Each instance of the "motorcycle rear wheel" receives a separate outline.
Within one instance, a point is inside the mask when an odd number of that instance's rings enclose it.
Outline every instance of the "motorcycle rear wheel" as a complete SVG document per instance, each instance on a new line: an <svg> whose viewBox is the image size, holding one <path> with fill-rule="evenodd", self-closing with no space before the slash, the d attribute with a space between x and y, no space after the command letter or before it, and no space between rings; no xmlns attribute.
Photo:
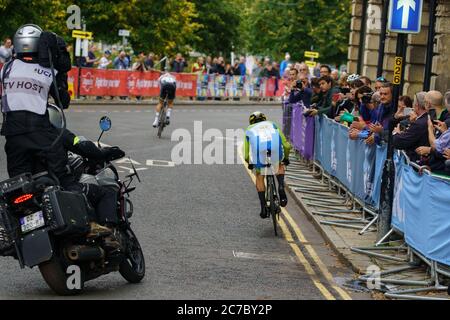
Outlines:
<svg viewBox="0 0 450 320"><path fill-rule="evenodd" d="M84 280L82 268L80 271L79 288L68 288L69 277L73 277L73 275L66 273L68 266L61 258L54 255L51 260L43 263L39 264L39 269L44 279L47 284L53 291L59 295L64 296L70 296L77 295L83 292L84 288Z"/></svg>

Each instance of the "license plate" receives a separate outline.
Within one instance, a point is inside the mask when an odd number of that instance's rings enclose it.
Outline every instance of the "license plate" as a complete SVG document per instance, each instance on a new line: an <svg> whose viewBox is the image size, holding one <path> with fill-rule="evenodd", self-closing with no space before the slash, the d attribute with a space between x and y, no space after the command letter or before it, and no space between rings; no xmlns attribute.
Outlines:
<svg viewBox="0 0 450 320"><path fill-rule="evenodd" d="M21 229L23 233L26 233L41 227L45 225L45 221L44 218L43 213L44 212L40 211L30 215L20 218Z"/></svg>

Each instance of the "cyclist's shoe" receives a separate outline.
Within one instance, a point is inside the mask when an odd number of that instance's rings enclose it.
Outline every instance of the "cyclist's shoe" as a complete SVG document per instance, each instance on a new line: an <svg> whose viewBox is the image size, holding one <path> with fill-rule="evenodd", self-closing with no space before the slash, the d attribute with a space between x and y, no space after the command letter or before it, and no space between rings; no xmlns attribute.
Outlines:
<svg viewBox="0 0 450 320"><path fill-rule="evenodd" d="M265 219L269 217L268 213L268 209L266 208L264 208L260 213L260 217L263 219Z"/></svg>
<svg viewBox="0 0 450 320"><path fill-rule="evenodd" d="M170 123L170 118L171 117L167 116L165 122L166 125L169 125Z"/></svg>
<svg viewBox="0 0 450 320"><path fill-rule="evenodd" d="M286 207L288 200L286 195L285 190L281 189L279 190L280 202L281 207Z"/></svg>
<svg viewBox="0 0 450 320"><path fill-rule="evenodd" d="M154 128L158 127L159 122L158 119L155 119L152 125L153 125Z"/></svg>

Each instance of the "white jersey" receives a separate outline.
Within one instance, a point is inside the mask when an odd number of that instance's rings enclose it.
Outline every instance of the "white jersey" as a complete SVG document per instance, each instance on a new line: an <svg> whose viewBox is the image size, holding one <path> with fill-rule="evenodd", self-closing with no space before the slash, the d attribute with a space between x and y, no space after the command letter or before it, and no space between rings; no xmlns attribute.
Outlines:
<svg viewBox="0 0 450 320"><path fill-rule="evenodd" d="M2 112L19 111L29 111L40 115L44 115L47 108L48 95L52 81L51 69L42 67L38 64L32 63L26 63L16 58L11 64L6 64L1 71L0 76L2 87Z"/></svg>
<svg viewBox="0 0 450 320"><path fill-rule="evenodd" d="M174 76L169 73L165 73L161 75L159 79L159 82L161 85L166 84L172 84L176 85L176 80Z"/></svg>

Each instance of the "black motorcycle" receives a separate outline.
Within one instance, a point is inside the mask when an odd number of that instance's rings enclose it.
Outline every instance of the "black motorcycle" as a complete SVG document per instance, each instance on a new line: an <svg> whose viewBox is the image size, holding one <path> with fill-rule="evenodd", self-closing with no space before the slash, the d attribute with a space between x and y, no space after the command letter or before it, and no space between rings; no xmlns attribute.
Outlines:
<svg viewBox="0 0 450 320"><path fill-rule="evenodd" d="M0 183L0 256L11 256L18 260L21 268L38 266L43 277L50 288L60 295L74 295L83 291L85 282L117 270L129 283L138 283L145 277L145 259L139 242L131 227L129 220L133 213L133 205L130 199L130 193L136 189L131 185L135 177L140 181L137 171L133 166L133 173L127 176L125 181L121 181L114 165L109 161L96 161L69 154L71 166L80 173L80 182L94 183L117 191L119 224L114 231L114 236L121 245L113 250L105 245L105 235L96 237L85 237L90 230L88 217L93 215L93 209L83 194L65 191L58 185L56 177L47 171L33 175L27 173L4 181ZM111 122L106 116L99 121L102 132L110 130Z"/></svg>

